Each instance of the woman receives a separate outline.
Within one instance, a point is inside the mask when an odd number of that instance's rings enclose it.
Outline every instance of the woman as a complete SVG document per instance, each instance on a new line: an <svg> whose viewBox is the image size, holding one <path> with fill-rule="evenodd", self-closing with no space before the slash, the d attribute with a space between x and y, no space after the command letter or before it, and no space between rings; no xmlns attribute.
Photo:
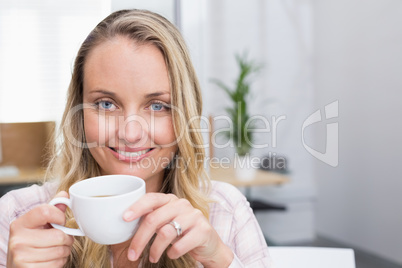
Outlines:
<svg viewBox="0 0 402 268"><path fill-rule="evenodd" d="M233 187L227 184L208 181L203 168L204 154L201 134L190 130L199 129L199 122L193 119L201 115L201 91L187 49L180 34L172 24L157 14L140 10L126 10L113 13L104 20L90 33L78 52L68 92L68 100L62 122L63 142L49 166L50 175L61 180L11 192L3 197L0 203L1 217L0 264L9 267L159 267L269 267L270 260L266 244L255 218L245 198ZM76 182L91 177L110 174L128 174L138 176L145 180L147 194L128 209L124 215L124 220L129 221L142 217L140 225L133 238L121 244L108 246L97 244L85 237L71 237L58 230L49 227L49 223L75 225L73 217L61 204L56 207L45 204L55 196L68 196L67 192L70 186Z"/></svg>

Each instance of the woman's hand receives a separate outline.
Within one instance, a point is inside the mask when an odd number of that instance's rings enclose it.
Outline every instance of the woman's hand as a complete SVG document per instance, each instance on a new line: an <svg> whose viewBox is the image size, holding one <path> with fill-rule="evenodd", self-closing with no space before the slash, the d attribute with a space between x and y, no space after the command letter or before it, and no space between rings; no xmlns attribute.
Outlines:
<svg viewBox="0 0 402 268"><path fill-rule="evenodd" d="M7 257L7 267L62 267L66 262L71 250L74 239L70 236L59 230L50 227L49 223L53 223L63 225L65 224L65 205L58 205L58 207L46 204L43 204L33 209L17 219L10 224L10 232ZM68 197L67 192L59 192L57 197L63 196Z"/></svg>
<svg viewBox="0 0 402 268"><path fill-rule="evenodd" d="M130 221L143 216L139 227L131 242L128 253L129 260L134 261L138 259L147 244L154 234L157 234L155 239L150 249L150 262L157 262L167 247L171 244L173 245L167 250L168 258L176 259L189 252L192 257L204 265L204 267L228 267L232 261L234 256L230 248L224 244L215 230L204 216L200 210L194 208L187 199L178 199L174 194L148 193L129 208L124 215L124 220ZM177 230L169 223L173 221L179 223L183 233L178 237Z"/></svg>

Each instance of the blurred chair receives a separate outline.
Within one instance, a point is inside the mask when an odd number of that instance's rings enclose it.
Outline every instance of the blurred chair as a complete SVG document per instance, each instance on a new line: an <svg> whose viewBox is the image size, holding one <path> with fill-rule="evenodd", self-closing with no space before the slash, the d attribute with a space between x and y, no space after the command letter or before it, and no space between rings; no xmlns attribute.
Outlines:
<svg viewBox="0 0 402 268"><path fill-rule="evenodd" d="M343 248L306 247L293 247L271 246L269 250L275 268L356 268L355 263L354 253L353 249Z"/></svg>

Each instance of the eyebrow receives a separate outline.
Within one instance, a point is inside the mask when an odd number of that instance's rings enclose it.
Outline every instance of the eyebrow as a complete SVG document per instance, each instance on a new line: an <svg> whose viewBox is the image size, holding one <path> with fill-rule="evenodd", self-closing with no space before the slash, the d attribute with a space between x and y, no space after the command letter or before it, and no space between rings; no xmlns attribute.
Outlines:
<svg viewBox="0 0 402 268"><path fill-rule="evenodd" d="M154 92L152 93L146 94L145 97L147 99L158 97L164 95L170 95L170 93L168 92ZM99 89L100 90L95 90L90 92L90 94L99 93L107 95L114 97L117 95L113 92L107 90Z"/></svg>
<svg viewBox="0 0 402 268"><path fill-rule="evenodd" d="M110 91L100 89L98 90L90 91L89 94L99 93L112 96L113 97L117 96L116 95L115 93Z"/></svg>
<svg viewBox="0 0 402 268"><path fill-rule="evenodd" d="M168 92L156 92L152 93L145 95L145 98L151 98L158 97L164 95L170 95L170 93Z"/></svg>

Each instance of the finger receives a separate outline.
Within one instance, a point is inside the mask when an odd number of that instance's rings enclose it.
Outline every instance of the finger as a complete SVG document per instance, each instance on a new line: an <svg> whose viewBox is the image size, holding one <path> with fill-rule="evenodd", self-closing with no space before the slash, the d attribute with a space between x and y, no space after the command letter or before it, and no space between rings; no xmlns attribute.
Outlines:
<svg viewBox="0 0 402 268"><path fill-rule="evenodd" d="M70 246L74 243L74 238L68 235L57 229L26 229L18 234L20 235L10 236L8 248L14 252L15 251L25 250L27 248L44 248L58 246Z"/></svg>
<svg viewBox="0 0 402 268"><path fill-rule="evenodd" d="M38 248L25 248L24 252L20 252L21 259L20 260L25 263L47 262L55 260L62 259L68 257L71 253L71 247L67 246L56 246L58 247Z"/></svg>
<svg viewBox="0 0 402 268"><path fill-rule="evenodd" d="M63 258L61 259L53 260L45 262L43 262L29 263L29 266L25 265L27 264L17 265L13 265L16 267L21 267L40 268L45 268L49 267L56 268L62 268L67 263L68 259L69 258Z"/></svg>
<svg viewBox="0 0 402 268"><path fill-rule="evenodd" d="M69 198L69 194L65 191L60 191L60 192L56 194L55 198L58 197L64 197ZM65 211L67 207L65 204L56 204L55 206L61 210L61 211L65 212Z"/></svg>
<svg viewBox="0 0 402 268"><path fill-rule="evenodd" d="M9 237L8 250L14 257L12 258L15 263L13 264L32 262L42 262L54 260L70 255L70 248L74 241L72 237L65 234L61 231L56 229L24 229L18 235ZM12 267L20 267L19 265L15 265Z"/></svg>
<svg viewBox="0 0 402 268"><path fill-rule="evenodd" d="M203 240L202 237L201 233L194 228L187 232L186 235L177 240L167 251L167 254L170 259L177 259L200 245L202 240Z"/></svg>
<svg viewBox="0 0 402 268"><path fill-rule="evenodd" d="M178 238L176 229L171 225L167 224L158 230L158 231L154 241L151 246L149 254L150 258L150 262L154 263L158 262L163 253L170 244L174 243Z"/></svg>
<svg viewBox="0 0 402 268"><path fill-rule="evenodd" d="M140 222L139 227L134 236L131 242L130 247L139 257L143 250L154 234L158 232L158 230L178 216L179 214L188 215L192 216L192 212L195 211L191 204L188 200L182 199L177 199L154 211L144 216ZM175 238L173 234L172 238L166 243L168 244ZM186 217L191 220L193 220L189 217ZM175 229L172 226L171 229Z"/></svg>
<svg viewBox="0 0 402 268"><path fill-rule="evenodd" d="M38 262L52 260L63 259L70 256L71 252L71 247L69 246L59 246L55 247L45 248L36 249L35 252L35 262Z"/></svg>
<svg viewBox="0 0 402 268"><path fill-rule="evenodd" d="M29 230L30 236L29 240L27 241L31 241L32 245L39 248L53 246L72 246L74 242L74 237L70 235L66 234L62 231L58 229L53 228L51 229L33 230Z"/></svg>
<svg viewBox="0 0 402 268"><path fill-rule="evenodd" d="M152 193L148 193L143 196L137 201L124 213L123 218L126 221L131 221L140 217L148 213L153 211L158 208L168 203L173 200L177 199L176 195L170 194Z"/></svg>
<svg viewBox="0 0 402 268"><path fill-rule="evenodd" d="M201 229L196 232L200 234L200 231L204 230L203 226L209 225L209 223L205 222L206 220L201 211L194 209L190 213L181 215L173 220L180 225L182 233L179 237L178 232L175 227L171 223L167 224L158 230L157 235L150 249L150 257L157 262L163 253L170 244L174 244L188 235L186 234L195 228Z"/></svg>
<svg viewBox="0 0 402 268"><path fill-rule="evenodd" d="M222 248L228 248L221 240L218 234L208 221L203 221L195 226L188 231L187 231L186 235L173 244L167 251L167 256L171 259L176 259L182 256L187 253L191 253L189 254L198 261L202 263L208 260L210 261L214 259L218 264L223 259L217 261L217 257L221 256Z"/></svg>
<svg viewBox="0 0 402 268"><path fill-rule="evenodd" d="M19 225L20 223L22 227L33 229L44 226L48 223L53 223L61 225L65 225L65 217L64 213L54 206L47 204L43 204L39 206L34 208L18 219L16 220Z"/></svg>

